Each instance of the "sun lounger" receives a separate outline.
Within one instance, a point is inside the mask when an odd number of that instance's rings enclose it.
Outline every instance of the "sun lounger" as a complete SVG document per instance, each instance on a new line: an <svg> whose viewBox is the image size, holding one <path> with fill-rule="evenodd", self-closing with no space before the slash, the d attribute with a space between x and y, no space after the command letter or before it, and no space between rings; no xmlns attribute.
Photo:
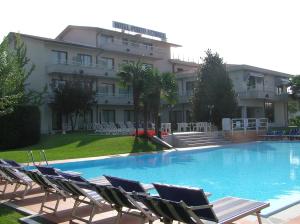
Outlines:
<svg viewBox="0 0 300 224"><path fill-rule="evenodd" d="M104 175L104 176L111 184L113 186L117 188L121 187L121 188L127 192L131 192L146 193L147 190L139 183L141 182L125 179L116 177L108 176Z"/></svg>
<svg viewBox="0 0 300 224"><path fill-rule="evenodd" d="M3 190L1 190L1 193L4 194L6 190L8 184L12 184L11 185L15 184L13 194L18 197L18 194L16 194L17 190L21 187L19 186L25 186L25 189L22 195L21 196L23 199L30 189L32 189L33 185L34 182L26 175L22 173L14 168L13 167L0 165L0 170L2 175L5 180L5 185Z"/></svg>
<svg viewBox="0 0 300 224"><path fill-rule="evenodd" d="M56 176L48 176L49 180L71 196L75 201L72 211L72 218L75 219L82 221L82 222L91 223L93 218L97 211L101 211L103 206L103 200L99 195L97 192L91 190L87 190L87 188L90 188L90 183L77 182L75 181L68 180L62 177ZM77 215L76 212L78 208L81 203L87 204L92 206L92 209L90 214L89 219L85 219ZM82 187L82 185L86 185L86 187Z"/></svg>
<svg viewBox="0 0 300 224"><path fill-rule="evenodd" d="M227 197L216 201L210 204L203 190L199 189L197 193L193 190L189 194L189 189L185 190L180 189L177 196L173 195L172 197L177 197L177 201L167 200L160 197L155 197L144 194L138 194L139 199L155 214L160 217L163 223L170 224L174 221L177 221L190 224L202 224L206 221L210 221L221 224L228 224L252 214L256 215L258 219L258 223L261 224L261 219L260 214L261 210L269 206L268 203L261 202L232 197ZM162 196L166 197L166 185L161 188L157 188L162 195ZM183 193L191 195L196 194L198 195L193 199L188 196L180 195ZM170 192L175 193L175 189L171 189ZM186 200L178 201L181 198Z"/></svg>
<svg viewBox="0 0 300 224"><path fill-rule="evenodd" d="M55 213L56 213L58 208L59 202L62 198L63 199L65 200L68 196L64 191L60 190L57 186L52 183L42 174L39 171L23 170L24 173L36 183L38 184L45 193L44 197L42 201L41 207L39 213L40 213L44 212L44 208L45 208L54 212ZM46 206L45 204L47 201L47 200L51 194L56 195L57 197L56 204L55 204L54 208Z"/></svg>
<svg viewBox="0 0 300 224"><path fill-rule="evenodd" d="M23 166L15 161L13 160L4 159L0 159L0 164L5 165L6 165L16 168L22 168Z"/></svg>
<svg viewBox="0 0 300 224"><path fill-rule="evenodd" d="M94 185L96 190L102 198L114 208L118 213L115 222L117 224L119 223L121 218L123 214L126 214L136 216L142 219L142 223L146 223L149 222L150 224L157 219L157 217L152 215L152 214L148 209L144 207L144 205L134 199L131 194L122 189L121 187L117 188L113 186Z"/></svg>

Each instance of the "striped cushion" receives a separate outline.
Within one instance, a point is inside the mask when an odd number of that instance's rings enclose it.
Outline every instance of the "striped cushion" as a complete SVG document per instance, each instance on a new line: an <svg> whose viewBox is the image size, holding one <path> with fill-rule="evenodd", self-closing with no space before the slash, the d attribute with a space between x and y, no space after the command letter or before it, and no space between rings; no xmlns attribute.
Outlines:
<svg viewBox="0 0 300 224"><path fill-rule="evenodd" d="M241 217L245 216L245 215L253 213L269 206L269 204L262 202L255 201L232 197L227 197L222 199L218 200L213 203L213 208L216 213L216 214L220 221L218 222L223 223L229 222L228 221L228 220L232 221L237 220Z"/></svg>

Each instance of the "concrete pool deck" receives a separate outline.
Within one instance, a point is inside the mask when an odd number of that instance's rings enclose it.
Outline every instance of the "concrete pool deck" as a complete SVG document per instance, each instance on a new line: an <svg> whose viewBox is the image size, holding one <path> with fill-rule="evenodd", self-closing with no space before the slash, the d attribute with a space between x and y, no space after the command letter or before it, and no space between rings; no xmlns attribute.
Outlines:
<svg viewBox="0 0 300 224"><path fill-rule="evenodd" d="M29 215L34 215L38 214L41 204L42 199L44 194L37 186L32 189L22 200L10 200L11 196L12 196L13 186L9 185L8 189L6 194L1 196L0 201L2 203L6 203L7 205L21 210ZM300 224L300 204L298 204L271 216L267 218L262 218L263 224ZM71 211L74 201L70 197L65 201L61 200L57 214L50 213L48 214L42 214L41 217L45 219L51 223L70 223L71 219ZM92 223L99 224L113 224L115 218L117 213L108 206L105 206L103 211L95 216ZM141 220L138 218L126 215L124 215L122 219L120 224L138 224ZM249 216L234 223L239 224L253 224L258 222L255 216ZM78 213L80 216L85 217L89 214L90 207L82 204L79 208ZM54 206L56 197L50 197L48 201L47 200L47 205ZM3 182L0 182L0 188L3 189ZM82 223L76 220L75 219L72 223ZM155 224L160 224L160 221L156 221ZM17 193L22 193L22 188L21 190Z"/></svg>

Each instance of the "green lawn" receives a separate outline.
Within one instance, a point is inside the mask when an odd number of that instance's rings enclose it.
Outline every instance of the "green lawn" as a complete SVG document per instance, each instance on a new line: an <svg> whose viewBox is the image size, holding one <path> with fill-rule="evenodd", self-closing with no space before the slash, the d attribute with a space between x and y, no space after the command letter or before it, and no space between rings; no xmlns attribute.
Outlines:
<svg viewBox="0 0 300 224"><path fill-rule="evenodd" d="M127 153L145 152L162 150L162 148L157 146L150 142L144 141L131 136L101 136L88 133L69 133L64 135L60 134L42 136L41 141L36 145L29 147L18 149L13 149L4 151L0 151L0 158L12 159L21 162L28 162L27 150L33 150L36 162L40 160L40 156L38 150L45 149L48 160L54 160L89 157Z"/></svg>
<svg viewBox="0 0 300 224"><path fill-rule="evenodd" d="M20 222L17 220L23 217L23 215L17 212L13 209L3 205L0 205L0 224L17 224Z"/></svg>

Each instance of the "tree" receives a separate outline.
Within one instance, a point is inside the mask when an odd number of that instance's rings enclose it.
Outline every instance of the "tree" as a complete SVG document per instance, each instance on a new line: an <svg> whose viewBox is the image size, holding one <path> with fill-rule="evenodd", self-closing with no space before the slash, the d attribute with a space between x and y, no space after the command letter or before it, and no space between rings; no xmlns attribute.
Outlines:
<svg viewBox="0 0 300 224"><path fill-rule="evenodd" d="M54 90L54 99L51 104L52 108L58 111L63 115L71 122L72 131L75 129L78 116L80 113L84 113L92 108L95 103L95 93L91 87L91 83L87 82L84 82L80 80L70 81L66 82L64 86L59 87Z"/></svg>
<svg viewBox="0 0 300 224"><path fill-rule="evenodd" d="M143 64L140 61L127 64L122 65L121 70L116 75L120 78L119 82L121 86L125 87L132 86L133 96L134 112L134 116L136 131L137 134L138 130L138 118L140 110L141 96L143 91L144 85L144 78L147 72L147 67L143 66Z"/></svg>
<svg viewBox="0 0 300 224"><path fill-rule="evenodd" d="M198 78L196 84L195 93L192 99L193 113L193 119L196 121L210 121L219 127L221 127L222 118L229 117L233 117L237 110L237 104L236 95L234 91L232 82L229 76L222 58L220 57L218 53L212 53L210 49L206 51L206 56L203 60L203 64L199 67L198 74Z"/></svg>
<svg viewBox="0 0 300 224"><path fill-rule="evenodd" d="M23 104L40 105L42 102L43 96L46 91L46 86L43 92L34 91L26 87L26 81L33 71L35 67L34 65L30 63L30 60L27 56L27 49L24 43L21 39L19 35L16 34L15 36L5 37L3 41L0 45L0 116L13 112L16 105ZM14 48L10 48L10 43L14 44Z"/></svg>
<svg viewBox="0 0 300 224"><path fill-rule="evenodd" d="M155 123L155 128L157 134L159 131L160 123L159 119L160 119L159 115L161 100L168 104L174 105L177 101L177 83L174 74L169 72L165 73L161 73L156 69L150 69L147 74L145 78L145 86L142 99L143 97L144 115L144 121L148 122L148 118L147 114L148 111L152 112ZM147 130L147 126L145 126L145 132L145 134Z"/></svg>

